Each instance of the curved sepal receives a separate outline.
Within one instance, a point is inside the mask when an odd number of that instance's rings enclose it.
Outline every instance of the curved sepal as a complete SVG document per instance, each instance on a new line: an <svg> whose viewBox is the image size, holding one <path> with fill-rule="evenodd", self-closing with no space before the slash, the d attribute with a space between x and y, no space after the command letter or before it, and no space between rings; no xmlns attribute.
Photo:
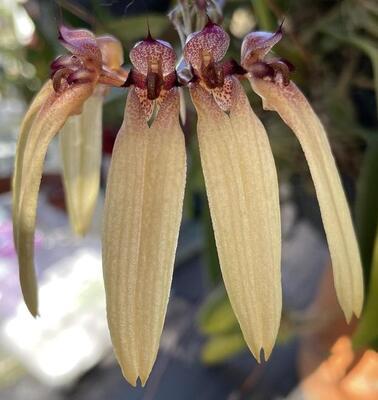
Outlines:
<svg viewBox="0 0 378 400"><path fill-rule="evenodd" d="M20 129L18 137L15 156L14 167L12 182L12 222L17 224L18 218L19 200L20 184L23 161L23 157L30 129L36 115L46 100L53 92L52 80L48 80L43 86L33 100L26 113L21 123ZM13 237L15 246L17 249L17 242L16 231L14 228Z"/></svg>
<svg viewBox="0 0 378 400"><path fill-rule="evenodd" d="M59 26L59 39L63 46L70 52L74 55L82 58L91 61L96 68L100 69L102 62L102 55L99 47L95 37L93 33L85 29L71 29L63 25Z"/></svg>
<svg viewBox="0 0 378 400"><path fill-rule="evenodd" d="M19 271L21 287L26 305L33 316L38 315L38 301L36 280L34 266L34 236L36 217L37 198L43 169L43 164L47 149L49 143L62 126L69 116L79 111L83 103L93 91L93 84L75 86L60 94L54 92L49 95L35 117L24 146L20 148L16 158L19 162L20 173L16 189L19 199L14 213L15 219L13 223L15 234L19 265Z"/></svg>
<svg viewBox="0 0 378 400"><path fill-rule="evenodd" d="M331 256L336 292L340 304L348 322L352 318L353 312L356 316L360 315L363 303L363 282L361 262L356 238L349 209L338 172L324 128L319 119L312 109L307 100L295 84L291 82L286 86L266 80L250 77L250 81L254 91L262 97L264 108L278 112L286 124L293 130L301 145L308 163L316 191Z"/></svg>

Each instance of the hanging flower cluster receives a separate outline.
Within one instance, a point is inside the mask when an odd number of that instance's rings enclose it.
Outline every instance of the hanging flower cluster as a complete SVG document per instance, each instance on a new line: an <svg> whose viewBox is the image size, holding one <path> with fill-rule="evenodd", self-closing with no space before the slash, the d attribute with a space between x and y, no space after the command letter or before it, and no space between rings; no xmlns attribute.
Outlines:
<svg viewBox="0 0 378 400"><path fill-rule="evenodd" d="M87 30L60 29L60 39L71 54L60 57L52 63L52 76L32 103L23 121L17 149L13 187L13 210L14 238L19 260L21 286L26 304L33 315L38 315L37 290L33 259L33 248L37 198L47 146L55 134L67 123L61 134L64 164L63 172L71 221L77 232L84 233L89 224L98 187L98 175L92 161L99 159L101 128L101 107L105 86L129 87L123 124L116 139L107 183L103 229L103 265L109 328L116 355L126 379L135 386L139 377L144 386L156 359L168 302L182 211L186 174L186 156L184 136L179 121L181 86L187 86L198 115L197 129L201 160L223 278L233 308L248 346L257 360L270 356L279 328L282 302L280 264L281 260L281 235L278 185L275 164L265 129L251 108L240 82L241 78L247 78L255 92L262 97L264 108L277 111L299 140L308 162L317 193L332 260L337 295L347 320L360 315L363 299L363 288L361 262L349 210L324 128L301 92L290 79L291 64L285 60L269 57L270 50L282 37L281 27L276 33L252 32L243 40L240 64L223 60L229 45L229 36L221 27L209 20L203 29L188 36L183 51L184 62L190 69L192 78L184 83L177 77L175 52L170 45L149 35L130 51L132 67L128 73L122 69L122 50L117 40L109 36L97 38ZM68 153L75 145L75 139L98 143L71 159ZM66 130L69 123L77 127Z"/></svg>

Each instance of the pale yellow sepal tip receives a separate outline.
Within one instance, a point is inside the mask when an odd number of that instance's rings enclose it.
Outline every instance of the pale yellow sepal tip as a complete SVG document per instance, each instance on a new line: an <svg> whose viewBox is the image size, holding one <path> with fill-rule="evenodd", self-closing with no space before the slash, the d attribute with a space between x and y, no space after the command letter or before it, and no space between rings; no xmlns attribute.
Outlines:
<svg viewBox="0 0 378 400"><path fill-rule="evenodd" d="M140 365L138 370L136 365L132 365L132 363L129 363L127 359L121 359L116 355L117 360L121 368L122 374L126 380L132 387L137 387L139 383L141 387L144 387L151 373L153 365ZM148 368L143 372L143 367Z"/></svg>
<svg viewBox="0 0 378 400"><path fill-rule="evenodd" d="M146 384L150 374L146 375L148 376L143 377L132 375L130 375L126 374L122 368L121 366L122 374L123 376L128 383L135 388L138 387L138 382L142 388L145 387Z"/></svg>

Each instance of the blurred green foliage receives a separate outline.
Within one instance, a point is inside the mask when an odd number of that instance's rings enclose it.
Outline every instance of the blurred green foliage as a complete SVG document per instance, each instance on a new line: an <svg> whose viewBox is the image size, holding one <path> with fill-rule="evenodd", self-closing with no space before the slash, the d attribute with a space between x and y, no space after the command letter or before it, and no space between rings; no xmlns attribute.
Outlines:
<svg viewBox="0 0 378 400"><path fill-rule="evenodd" d="M376 235L373 250L371 276L369 282L369 288L364 311L355 334L353 342L356 347L370 347L378 349L378 306L377 308L378 300L378 230Z"/></svg>

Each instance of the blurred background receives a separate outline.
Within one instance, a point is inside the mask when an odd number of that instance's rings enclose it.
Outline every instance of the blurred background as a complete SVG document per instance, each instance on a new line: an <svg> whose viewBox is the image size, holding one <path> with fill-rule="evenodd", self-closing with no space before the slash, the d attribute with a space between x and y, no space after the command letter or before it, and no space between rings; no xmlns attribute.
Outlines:
<svg viewBox="0 0 378 400"><path fill-rule="evenodd" d="M91 229L83 239L75 236L69 226L62 183L59 144L53 141L47 155L39 200L36 239L36 261L40 286L41 317L34 321L21 301L17 261L12 239L10 184L19 125L30 101L49 77L50 62L58 55L66 53L57 40L57 26L62 22L73 27L85 27L97 34L110 33L121 40L125 51L125 69L129 67L128 50L146 34L147 18L153 36L169 41L180 55L180 38L166 14L171 10L195 2L159 0L130 1L104 0L0 0L0 346L0 400L125 399L304 399L306 388L301 384L328 356L332 345L342 334L351 337L357 356L367 348L378 349L378 120L377 116L378 74L378 3L374 0L248 0L213 1L212 5L232 39L227 57L238 60L242 38L251 30L274 31L284 18L285 37L275 49L277 54L289 60L296 68L293 78L305 93L326 127L355 221L364 266L366 299L362 318L347 325L336 300L327 248L314 189L304 157L294 136L274 113L263 111L260 100L245 86L253 107L268 130L279 174L283 231L282 274L284 307L278 342L268 363L257 364L247 350L222 283L200 164L195 130L196 116L189 98L185 95L187 116L184 127L188 149L189 165L184 218L180 234L171 298L157 363L145 388L132 388L123 378L114 358L107 329L102 279L100 238L102 207L107 170L115 137L123 119L126 90L112 89L105 99L103 118L103 149L101 191Z"/></svg>

